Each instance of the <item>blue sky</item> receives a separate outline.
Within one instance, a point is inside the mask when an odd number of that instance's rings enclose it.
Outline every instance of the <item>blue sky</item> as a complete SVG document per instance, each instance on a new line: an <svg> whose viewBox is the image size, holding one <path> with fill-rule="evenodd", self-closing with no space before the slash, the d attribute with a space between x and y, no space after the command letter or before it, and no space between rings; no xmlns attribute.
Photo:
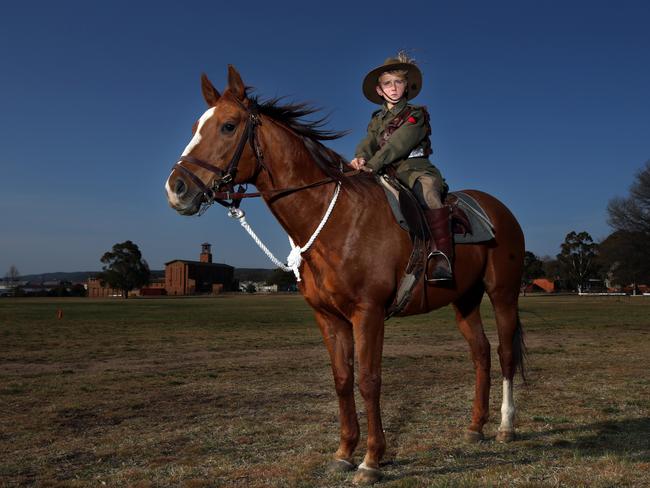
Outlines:
<svg viewBox="0 0 650 488"><path fill-rule="evenodd" d="M99 257L116 242L134 240L154 270L173 259L197 259L201 242L212 242L215 260L242 267L273 267L238 225L226 217L224 209L214 207L201 217L181 217L168 207L162 188L170 168L189 140L193 122L205 109L198 78L205 71L219 89L224 88L227 64L235 65L245 81L264 97L287 95L290 100L309 101L331 113L329 128L352 132L329 145L350 158L375 106L364 100L359 87L364 74L399 49L410 49L424 73L424 89L415 101L428 107L431 115L433 158L453 189L476 188L494 194L510 207L523 226L528 249L539 255L555 255L567 232L587 230L596 240L608 236L606 205L612 197L626 195L635 174L650 157L650 3L629 1L403 2L176 2L26 2L4 4L0 21L0 161L3 176L0 197L0 272L3 276L13 263L22 274L100 269ZM287 257L287 237L261 202L245 202L249 222L279 258Z"/></svg>

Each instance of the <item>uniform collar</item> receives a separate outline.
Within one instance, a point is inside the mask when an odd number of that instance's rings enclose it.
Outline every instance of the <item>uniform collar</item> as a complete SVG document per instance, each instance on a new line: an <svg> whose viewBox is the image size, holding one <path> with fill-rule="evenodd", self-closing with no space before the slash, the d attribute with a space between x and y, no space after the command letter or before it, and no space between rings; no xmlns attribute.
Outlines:
<svg viewBox="0 0 650 488"><path fill-rule="evenodd" d="M394 105L392 109L388 109L386 103L383 104L382 110L381 114L383 118L388 113L395 115L399 114L406 106L408 102L406 98L404 97L395 105Z"/></svg>

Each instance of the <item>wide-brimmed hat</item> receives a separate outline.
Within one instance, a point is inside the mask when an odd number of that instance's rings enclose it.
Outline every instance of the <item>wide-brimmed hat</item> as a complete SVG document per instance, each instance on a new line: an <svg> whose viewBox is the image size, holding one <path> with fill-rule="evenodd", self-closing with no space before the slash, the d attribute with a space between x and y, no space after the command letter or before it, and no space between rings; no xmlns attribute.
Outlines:
<svg viewBox="0 0 650 488"><path fill-rule="evenodd" d="M422 85L422 75L420 70L415 64L403 61L397 58L388 58L382 65L375 68L368 73L363 80L362 89L366 98L372 102L378 104L383 104L385 100L377 94L376 88L380 75L386 72L401 70L407 71L407 79L408 83L406 91L406 99L410 100L416 97L420 92Z"/></svg>

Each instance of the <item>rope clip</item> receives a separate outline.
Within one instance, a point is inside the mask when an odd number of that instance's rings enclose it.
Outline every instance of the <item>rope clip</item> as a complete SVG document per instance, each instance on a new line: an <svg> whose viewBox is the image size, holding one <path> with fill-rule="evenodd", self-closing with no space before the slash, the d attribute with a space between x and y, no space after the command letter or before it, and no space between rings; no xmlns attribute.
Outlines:
<svg viewBox="0 0 650 488"><path fill-rule="evenodd" d="M232 206L228 208L228 216L235 219L240 220L245 216L245 212L240 208L239 208Z"/></svg>

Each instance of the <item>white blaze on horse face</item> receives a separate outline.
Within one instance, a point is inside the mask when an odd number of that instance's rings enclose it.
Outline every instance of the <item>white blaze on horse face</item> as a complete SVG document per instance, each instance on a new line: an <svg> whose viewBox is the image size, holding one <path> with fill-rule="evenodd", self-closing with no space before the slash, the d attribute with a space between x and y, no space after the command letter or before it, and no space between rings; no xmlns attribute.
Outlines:
<svg viewBox="0 0 650 488"><path fill-rule="evenodd" d="M513 395L512 381L505 378L503 380L503 399L501 409L501 414L502 416L499 431L510 432L514 432L514 425L515 409Z"/></svg>
<svg viewBox="0 0 650 488"><path fill-rule="evenodd" d="M202 137L201 134L201 129L214 113L215 111L215 107L211 107L201 116L198 122L197 127L192 139L186 147L181 156L187 156L200 142Z"/></svg>
<svg viewBox="0 0 650 488"><path fill-rule="evenodd" d="M177 207L180 203L180 201L175 192L172 191L169 185L169 181L173 173L173 169L172 172L166 181L165 186L165 190L167 194L168 201L173 207Z"/></svg>
<svg viewBox="0 0 650 488"><path fill-rule="evenodd" d="M214 113L215 111L215 106L209 109L200 117L193 137L181 155L186 156L201 142L201 129ZM176 194L176 193L171 190L169 182L174 170L172 170L172 174L168 178L165 184L165 188L169 202L172 206L176 206L180 205L180 200Z"/></svg>

